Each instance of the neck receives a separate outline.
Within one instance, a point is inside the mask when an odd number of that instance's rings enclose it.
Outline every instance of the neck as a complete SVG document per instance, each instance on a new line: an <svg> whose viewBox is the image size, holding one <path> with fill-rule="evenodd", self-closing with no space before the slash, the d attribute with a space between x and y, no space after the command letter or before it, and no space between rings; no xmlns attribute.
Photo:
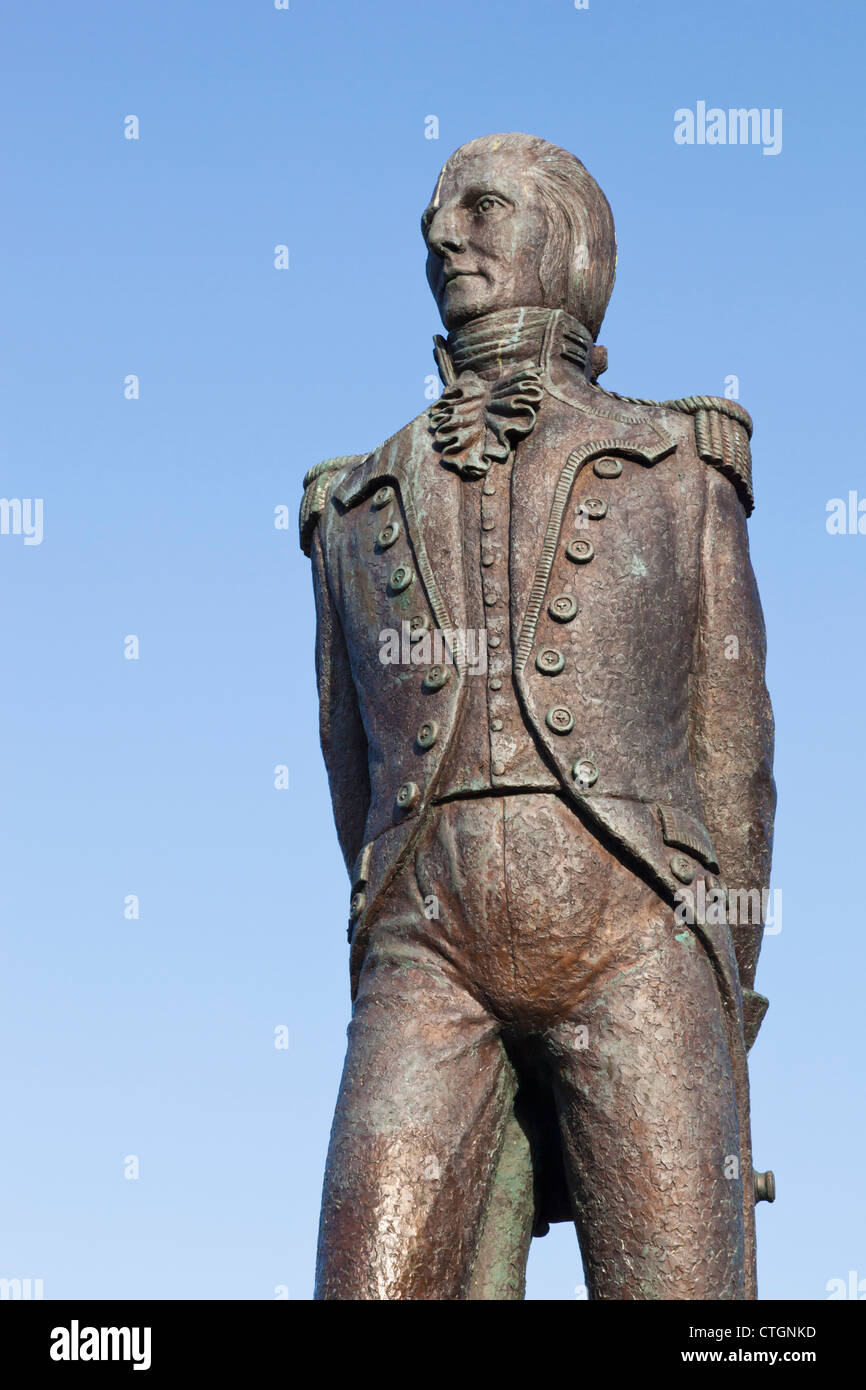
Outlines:
<svg viewBox="0 0 866 1390"><path fill-rule="evenodd" d="M532 363L547 371L553 360L561 359L588 381L592 379L592 335L577 319L563 310L533 307L500 310L475 319L453 331L445 342L441 337L436 339L436 358L445 385L465 371L471 371L483 379L495 380L514 369L519 364Z"/></svg>

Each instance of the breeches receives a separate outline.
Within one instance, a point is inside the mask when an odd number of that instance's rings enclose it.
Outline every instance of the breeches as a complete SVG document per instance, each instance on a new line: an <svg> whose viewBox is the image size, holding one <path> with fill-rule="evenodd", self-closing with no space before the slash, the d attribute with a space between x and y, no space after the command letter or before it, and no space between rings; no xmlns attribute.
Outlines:
<svg viewBox="0 0 866 1390"><path fill-rule="evenodd" d="M700 941L648 885L609 852L556 795L538 793L456 800L433 809L410 859L389 886L368 929L327 1165L320 1232L316 1297L322 1299L446 1299L519 1297L541 1174L533 1116L545 1114L578 1235L589 1297L605 1299L743 1299L744 1233L738 1114L724 1019L714 969Z"/></svg>

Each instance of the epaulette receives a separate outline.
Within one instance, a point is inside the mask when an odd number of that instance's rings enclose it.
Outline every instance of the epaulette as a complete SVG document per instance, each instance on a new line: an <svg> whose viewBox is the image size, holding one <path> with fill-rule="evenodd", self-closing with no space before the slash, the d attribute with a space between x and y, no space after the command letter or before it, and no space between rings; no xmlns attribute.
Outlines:
<svg viewBox="0 0 866 1390"><path fill-rule="evenodd" d="M369 455L361 455L333 457L319 462L308 470L303 479L304 493L299 514L299 535L301 548L306 555L310 555L313 534L324 507L329 487L334 478L335 473L352 467Z"/></svg>
<svg viewBox="0 0 866 1390"><path fill-rule="evenodd" d="M703 461L716 468L733 483L747 516L754 510L750 444L753 427L750 415L738 402L713 396L695 396L673 400L657 401L623 396L606 390L604 393L624 402L659 407L692 415L698 452Z"/></svg>

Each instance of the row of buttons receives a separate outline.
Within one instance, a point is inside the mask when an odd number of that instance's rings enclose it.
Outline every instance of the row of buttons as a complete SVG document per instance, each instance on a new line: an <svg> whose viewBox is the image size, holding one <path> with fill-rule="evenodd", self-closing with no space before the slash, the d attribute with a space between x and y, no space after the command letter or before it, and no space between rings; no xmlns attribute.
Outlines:
<svg viewBox="0 0 866 1390"><path fill-rule="evenodd" d="M562 593L555 596L548 605L548 615L558 623L567 623L573 620L579 611L576 599L570 593ZM536 668L545 675L558 675L563 671L565 663L564 655L553 646L540 649L535 658ZM591 541L580 538L570 541L566 546L566 556L576 563L586 563L593 559L595 552ZM607 514L608 505L604 500L596 498L585 498L578 509L590 519L601 519ZM597 461L616 466L617 471L599 473L599 476L614 477L623 469L618 460L609 459ZM573 724L566 728L555 728L554 732L569 732ZM549 727L554 727L548 718Z"/></svg>
<svg viewBox="0 0 866 1390"><path fill-rule="evenodd" d="M483 569L488 570L499 560L502 579L499 583L491 576L482 578L482 597L486 606L498 610L487 617L487 646L492 655L489 659L489 677L487 683L487 724L489 739L490 774L494 777L504 776L506 769L505 757L513 748L510 740L495 737L503 732L511 704L508 688L504 686L502 676L509 667L510 652L500 651L509 620L507 610L507 535L504 543L497 543L494 536L498 517L507 530L507 497L510 486L510 462L502 475L500 501L496 503L487 500L497 496L497 486L491 478L486 478L481 487L480 522L482 534L479 559Z"/></svg>
<svg viewBox="0 0 866 1390"><path fill-rule="evenodd" d="M420 799L420 789L417 783L410 780L400 786L395 798L397 810L405 814L416 807ZM434 746L439 737L440 727L436 720L426 720L419 726L416 736L416 741L419 748L425 752ZM423 684L428 690L437 690L442 688L450 677L449 668L441 666L432 666L425 677Z"/></svg>
<svg viewBox="0 0 866 1390"><path fill-rule="evenodd" d="M404 593L415 580L415 572L411 565L402 562L391 571L387 585L393 594ZM420 799L420 788L415 781L407 781L401 785L396 794L396 808L405 814L416 807ZM423 688L431 692L440 691L451 678L450 667L435 663L426 672L422 682ZM439 724L434 720L425 720L418 729L416 741L421 751L428 751L436 742L439 735ZM380 529L376 537L376 544L381 551L390 548L401 535L399 521L391 520ZM389 484L377 489L372 498L372 507L381 511L394 500L394 490ZM426 614L415 614L409 620L410 632L415 633L429 629L430 623ZM356 917L363 908L363 901L359 905L352 899ZM363 900L364 894L355 895Z"/></svg>
<svg viewBox="0 0 866 1390"><path fill-rule="evenodd" d="M564 655L557 647L544 646L536 653L535 664L538 671L547 676L556 676L563 672L565 665ZM573 731L575 722L573 712L566 705L553 705L547 711L545 721L549 729L557 735L568 735ZM562 593L555 596L548 605L548 615L559 624L572 621L579 611L576 599L570 593ZM585 790L597 783L599 772L596 763L590 757L580 757L572 764L571 773L578 786ZM595 550L591 541L581 537L573 539L565 545L565 555L575 564L587 564L594 558ZM579 506L580 514L593 521L604 519L608 512L608 504L603 498L585 497ZM618 459L607 457L594 461L593 470L598 477L609 479L620 477L623 466Z"/></svg>
<svg viewBox="0 0 866 1390"><path fill-rule="evenodd" d="M393 593L403 592L413 583L415 575L412 566L407 564L399 564L390 574L388 584ZM377 533L376 544L382 550L390 548L401 534L399 521L391 520ZM394 500L394 489L389 485L385 485L376 491L372 498L373 509L381 510ZM416 627L424 624L416 623Z"/></svg>
<svg viewBox="0 0 866 1390"><path fill-rule="evenodd" d="M583 538L572 539L566 546L565 551L567 558L578 565L590 562L594 557L595 551L592 542ZM608 457L597 459L592 469L598 477L608 479L618 478L622 473L622 464L617 458ZM589 520L598 520L607 515L608 505L603 499L591 497L583 500L579 509Z"/></svg>

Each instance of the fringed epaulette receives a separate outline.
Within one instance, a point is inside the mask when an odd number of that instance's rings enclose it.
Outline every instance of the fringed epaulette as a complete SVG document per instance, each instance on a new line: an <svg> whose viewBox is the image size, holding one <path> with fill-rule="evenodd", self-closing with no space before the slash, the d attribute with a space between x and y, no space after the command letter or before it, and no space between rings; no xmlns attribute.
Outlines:
<svg viewBox="0 0 866 1390"><path fill-rule="evenodd" d="M659 401L628 397L607 391L606 394L625 402L659 407L693 415L698 453L705 462L716 468L733 483L747 516L755 509L752 483L750 441L753 427L751 418L747 411L735 401L711 396L695 396L673 400Z"/></svg>
<svg viewBox="0 0 866 1390"><path fill-rule="evenodd" d="M299 534L301 548L306 555L310 555L313 534L324 507L328 491L336 473L350 468L363 460L368 455L363 454L351 456L341 456L323 460L309 469L303 479L304 493L299 514Z"/></svg>
<svg viewBox="0 0 866 1390"><path fill-rule="evenodd" d="M684 408L694 414L695 432L698 451L702 459L718 469L734 484L747 516L754 510L750 442L752 427L751 417L737 402L715 397L692 397L677 403L679 408Z"/></svg>

